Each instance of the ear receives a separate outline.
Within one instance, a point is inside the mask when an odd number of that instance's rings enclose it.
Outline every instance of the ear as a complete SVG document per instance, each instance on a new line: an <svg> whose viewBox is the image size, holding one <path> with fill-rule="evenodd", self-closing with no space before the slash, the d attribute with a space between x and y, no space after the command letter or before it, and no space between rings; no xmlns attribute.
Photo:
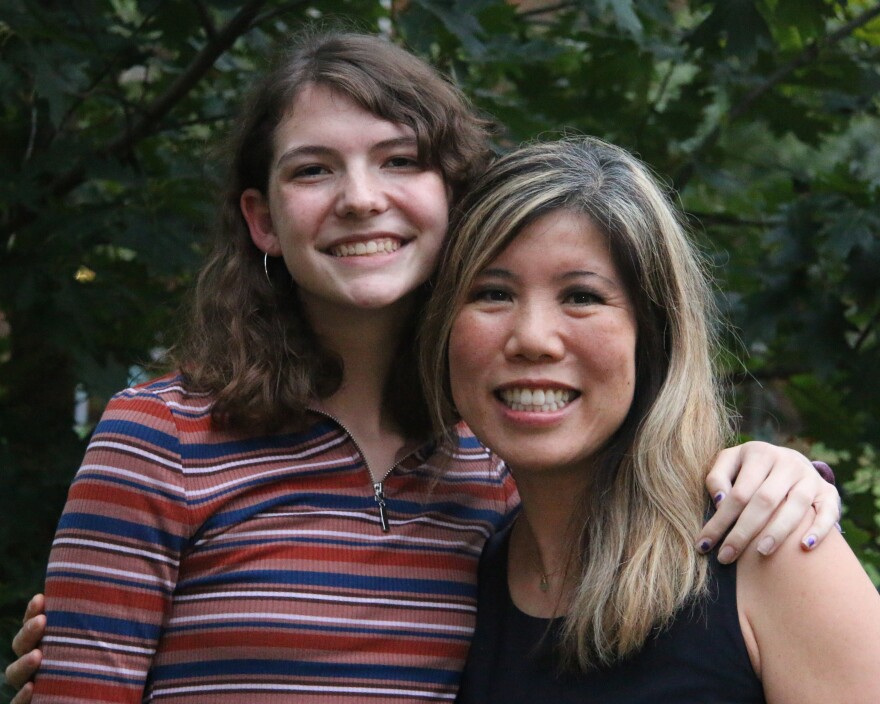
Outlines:
<svg viewBox="0 0 880 704"><path fill-rule="evenodd" d="M249 188L242 192L240 199L240 209L248 226L251 238L257 248L261 251L272 256L281 256L282 252L278 239L274 231L268 200L260 191L254 188Z"/></svg>

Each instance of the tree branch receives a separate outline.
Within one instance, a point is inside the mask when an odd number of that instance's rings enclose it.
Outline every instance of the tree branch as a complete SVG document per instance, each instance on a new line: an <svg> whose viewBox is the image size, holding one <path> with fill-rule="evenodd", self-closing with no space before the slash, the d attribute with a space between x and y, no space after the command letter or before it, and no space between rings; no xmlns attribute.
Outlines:
<svg viewBox="0 0 880 704"><path fill-rule="evenodd" d="M571 0L559 2L553 5L540 6L525 10L518 10L517 14L522 17L538 16L557 12L574 7L577 7L578 3Z"/></svg>
<svg viewBox="0 0 880 704"><path fill-rule="evenodd" d="M777 217L768 217L750 218L724 212L701 212L688 210L685 214L688 220L693 220L702 225L740 227L754 227L765 228L778 223L780 219Z"/></svg>
<svg viewBox="0 0 880 704"><path fill-rule="evenodd" d="M208 8L199 0L195 0L193 3L202 23L203 28L209 40L214 42L216 39L216 28L210 16Z"/></svg>
<svg viewBox="0 0 880 704"><path fill-rule="evenodd" d="M821 52L833 46L876 17L880 15L880 3L862 13L845 24L839 29L807 47L796 57L778 69L763 82L747 93L740 102L729 110L725 118L720 119L714 128L708 133L691 153L688 162L681 167L673 178L676 190L682 190L693 175L697 157L712 147L720 138L723 125L728 125L750 110L755 102L797 70L817 60Z"/></svg>
<svg viewBox="0 0 880 704"><path fill-rule="evenodd" d="M125 62L130 60L132 54L123 54L104 57L103 66L93 78L90 84L84 90L80 91L77 99L72 103L59 123L59 128L55 134L66 130L66 125L70 124L80 107L106 78L118 70ZM95 38L88 19L74 8L74 12L79 20L79 28L89 39L94 49L102 56L101 45ZM118 84L114 82L107 93L122 106L123 114L128 116L128 108L125 104L125 100ZM133 40L142 35L144 29L158 10L158 5L152 13L148 13L134 29L131 36Z"/></svg>
<svg viewBox="0 0 880 704"><path fill-rule="evenodd" d="M214 41L209 41L196 56L187 68L167 90L146 107L137 123L110 141L104 152L109 155L119 155L152 132L156 125L203 77L221 55L243 34L250 28L252 21L267 0L252 0L243 6L232 20L218 31Z"/></svg>
<svg viewBox="0 0 880 704"><path fill-rule="evenodd" d="M854 345L855 351L860 351L862 346L867 340L880 322L880 310L878 310L872 317L860 333Z"/></svg>
<svg viewBox="0 0 880 704"><path fill-rule="evenodd" d="M249 30L255 17L267 0L252 0L243 6L229 22L217 32L214 41L208 41L186 69L165 92L148 105L135 123L112 139L96 154L100 158L123 155L141 140L156 130L158 124L174 107L204 76L218 59L238 38ZM77 164L54 179L45 191L50 199L64 196L85 180L86 170L82 158ZM22 209L12 214L0 232L0 241L7 241L9 237L35 220L39 210Z"/></svg>

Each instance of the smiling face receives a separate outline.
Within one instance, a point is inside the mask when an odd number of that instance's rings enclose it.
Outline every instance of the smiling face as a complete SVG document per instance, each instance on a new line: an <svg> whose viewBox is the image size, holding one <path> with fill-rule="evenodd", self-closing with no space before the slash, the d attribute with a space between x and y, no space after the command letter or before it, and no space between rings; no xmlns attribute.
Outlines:
<svg viewBox="0 0 880 704"><path fill-rule="evenodd" d="M351 98L320 85L309 85L300 91L289 114L275 129L273 154L267 195L255 189L246 189L241 198L241 207L256 247L272 256L283 256L306 310L331 316L333 309L380 309L403 301L432 273L448 226L448 189L439 170L427 167L420 161L414 131L407 126L383 120L358 105Z"/></svg>
<svg viewBox="0 0 880 704"><path fill-rule="evenodd" d="M525 227L513 242L476 277L453 324L449 342L449 367L452 393L456 408L477 436L509 464L520 478L531 471L575 472L582 477L591 457L608 441L623 422L629 410L635 389L637 327L632 302L612 257L606 239L586 215L563 210L546 214Z"/></svg>

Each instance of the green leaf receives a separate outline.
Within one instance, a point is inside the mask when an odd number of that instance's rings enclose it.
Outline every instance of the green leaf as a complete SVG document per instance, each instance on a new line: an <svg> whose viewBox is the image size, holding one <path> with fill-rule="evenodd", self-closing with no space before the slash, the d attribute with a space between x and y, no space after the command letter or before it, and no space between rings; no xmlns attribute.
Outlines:
<svg viewBox="0 0 880 704"><path fill-rule="evenodd" d="M640 35L643 29L642 24L635 11L633 0L599 0L598 5L600 9L609 10L613 13L615 19L615 23L623 30L634 35Z"/></svg>
<svg viewBox="0 0 880 704"><path fill-rule="evenodd" d="M443 26L459 41L467 53L475 58L481 58L485 52L484 44L480 37L482 29L470 3L464 2L449 3L442 0L413 0L413 4L419 6L442 22Z"/></svg>
<svg viewBox="0 0 880 704"><path fill-rule="evenodd" d="M765 10L765 15L771 15L774 30L795 31L799 46L804 46L808 41L816 39L825 33L828 21L834 19L833 4L820 0L774 0L774 2L763 4L773 6L769 12Z"/></svg>
<svg viewBox="0 0 880 704"><path fill-rule="evenodd" d="M711 50L720 48L724 54L739 59L745 66L754 62L759 48L768 48L773 45L772 37L765 19L759 11L754 0L725 0L713 3L711 14L691 33L690 43L695 46Z"/></svg>
<svg viewBox="0 0 880 704"><path fill-rule="evenodd" d="M832 256L843 259L856 249L868 250L880 235L880 218L877 213L873 213L855 207L849 202L838 199L836 208L829 210L828 219L822 229L827 243L821 250Z"/></svg>

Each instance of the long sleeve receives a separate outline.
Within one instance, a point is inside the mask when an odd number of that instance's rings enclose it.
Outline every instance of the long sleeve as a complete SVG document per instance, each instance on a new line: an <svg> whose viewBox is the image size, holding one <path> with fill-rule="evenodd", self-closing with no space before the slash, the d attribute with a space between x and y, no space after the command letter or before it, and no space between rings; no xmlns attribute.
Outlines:
<svg viewBox="0 0 880 704"><path fill-rule="evenodd" d="M219 429L211 422L211 396L185 390L178 376L170 375L115 397L97 428L59 526L47 578L49 624L34 702L211 702L309 703L398 699L449 701L454 695L475 619L477 561L485 540L507 521L518 500L509 471L467 432L452 453L429 442L400 461L384 480L391 531L380 529L372 479L356 443L337 422L316 413L300 431L247 434Z"/></svg>
<svg viewBox="0 0 880 704"><path fill-rule="evenodd" d="M188 523L187 498L183 482L178 432L173 414L159 396L142 390L128 390L113 397L96 429L81 466L73 482L56 533L47 570L46 590L48 626L43 643L44 657L37 679L33 702L141 702L149 671L177 579L180 555L192 529Z"/></svg>

